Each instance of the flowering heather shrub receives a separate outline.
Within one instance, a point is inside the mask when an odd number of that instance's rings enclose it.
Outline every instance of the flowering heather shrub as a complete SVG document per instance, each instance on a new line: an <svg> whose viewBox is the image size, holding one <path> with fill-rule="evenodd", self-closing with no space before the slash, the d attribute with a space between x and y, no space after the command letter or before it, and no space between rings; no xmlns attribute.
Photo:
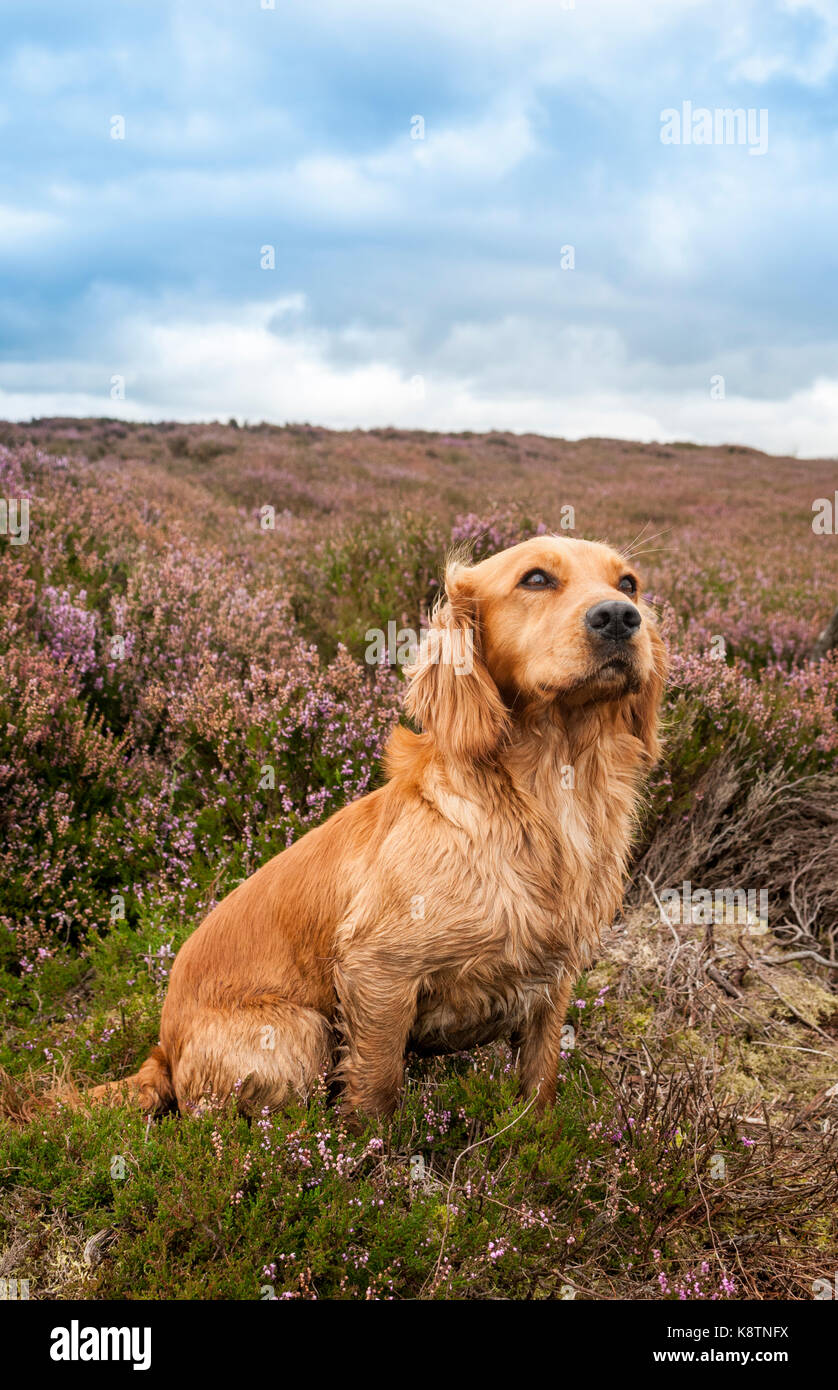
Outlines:
<svg viewBox="0 0 838 1390"><path fill-rule="evenodd" d="M253 870L272 852L277 852L342 805L369 790L374 783L384 744L398 713L398 685L389 672L379 671L373 683L342 648L332 663L323 668L314 649L300 645L281 669L253 667L242 683L220 681L214 669L205 669L190 691L172 703L169 733L179 744L195 782L195 794L201 806L196 825L197 846L208 860L217 846L225 844L244 874Z"/></svg>
<svg viewBox="0 0 838 1390"><path fill-rule="evenodd" d="M167 706L190 690L200 678L206 686L208 666L219 679L242 679L252 661L280 662L300 640L284 596L244 582L242 572L217 551L179 538L162 556L140 556L121 593L110 598L100 650L100 675L97 687L116 719L145 743L166 742L170 734Z"/></svg>
<svg viewBox="0 0 838 1390"><path fill-rule="evenodd" d="M99 878L103 857L117 861L125 857L113 816L116 806L140 790L124 745L78 697L78 676L67 655L57 657L47 648L37 646L27 630L27 618L34 623L34 585L24 576L20 562L0 563L0 874L2 883L0 951L32 949L85 932L105 917Z"/></svg>
<svg viewBox="0 0 838 1390"><path fill-rule="evenodd" d="M451 543L455 549L462 549L475 563L492 554L537 535L544 535L548 529L544 521L533 525L515 509L508 508L497 510L482 516L472 512L457 517L451 533Z"/></svg>
<svg viewBox="0 0 838 1390"><path fill-rule="evenodd" d="M31 498L33 495L29 479L32 471L41 467L60 469L66 466L66 458L53 458L31 444L27 444L17 449L11 449L0 443L0 496L6 497Z"/></svg>
<svg viewBox="0 0 838 1390"><path fill-rule="evenodd" d="M690 1077L670 1087L654 1113L646 1102L661 1086L661 1077L650 1078L646 1092L632 1097L621 1082L604 1092L576 1065L562 1092L561 1111L538 1118L517 1099L508 1055L482 1050L473 1057L422 1064L394 1122L350 1134L321 1091L303 1106L248 1122L220 1108L206 1123L185 1125L169 1119L150 1127L133 1112L99 1112L95 1126L79 1112L44 1116L23 1135L10 1128L0 1136L0 1155L11 1172L24 1164L33 1188L20 1223L24 1230L45 1228L29 1210L47 1194L80 1224L79 1249L89 1232L109 1228L114 1246L91 1271L81 1259L60 1261L63 1296L159 1298L244 1299L563 1298L596 1289L610 1298L724 1300L774 1289L775 1296L798 1296L794 1261L802 1255L799 1236L781 1246L755 1229L768 1188L759 1186L759 1162L735 1136L735 1120L729 1109L695 1115ZM776 1217L799 1232L815 1195L834 1201L834 1173L819 1190L797 1153L778 1136ZM715 1240L688 1218L694 1203L705 1210L695 1173L709 1154L725 1157L726 1184L705 1194L715 1207ZM132 1155L126 1180L108 1177L113 1154ZM31 1272L53 1290L57 1277L39 1261ZM418 1148L425 1160L418 1173L408 1159ZM745 1260L737 1243L742 1230L749 1236ZM108 1049L107 1027L95 1039L95 1047Z"/></svg>
<svg viewBox="0 0 838 1390"><path fill-rule="evenodd" d="M296 618L323 650L332 651L338 639L360 658L368 644L365 634L371 627L386 631L388 620L418 630L439 592L447 540L443 529L431 519L406 512L352 526L344 523L340 529L312 547L310 554L300 558L299 570L293 581L292 604Z"/></svg>
<svg viewBox="0 0 838 1390"><path fill-rule="evenodd" d="M242 428L47 421L3 431L0 496L31 499L29 542L18 547L0 535L0 995L0 1113L25 1117L32 1096L68 1071L82 1084L129 1072L158 1036L160 1003L177 948L210 905L272 854L376 783L383 746L400 708L401 673L363 662L368 628L420 627L437 597L447 549L468 549L475 559L531 535L560 530L563 506L574 505L577 534L636 548L672 654L664 761L652 777L638 851L637 884L759 884L770 891L773 954L797 939L828 954L838 943L835 837L838 658L811 661L812 642L837 601L835 538L813 536L809 501L834 490L834 466L718 450L385 430L337 435L310 426ZM43 1115L21 1132L0 1124L0 1189L26 1171L26 1200L0 1204L0 1242L26 1252L48 1296L349 1298L578 1296L660 1298L811 1297L811 1278L834 1265L835 1135L790 1108L786 1070L808 1066L802 1106L834 1085L830 970L799 961L765 981L758 1009L744 997L759 965L743 954L734 1003L704 976L695 935L673 948L670 930L646 917L579 987L571 1017L584 1045L563 1049L557 1112L539 1119L517 1100L511 1054L500 1046L442 1062L411 1064L403 1106L393 1121L350 1136L323 1092L308 1107L248 1124L224 1112L205 1125L145 1124L119 1111ZM769 1132L741 1133L755 1073L773 1057L783 1077ZM113 1230L113 1247L94 1269L81 1258L86 1237ZM112 1155L131 1153L130 1182L110 1180ZM711 1187L707 1163L722 1154L726 1183ZM264 506L275 508L274 529L260 526Z"/></svg>
<svg viewBox="0 0 838 1390"><path fill-rule="evenodd" d="M94 472L82 464L69 481L63 465L51 476L49 458L30 448L1 455L6 487L21 493L29 472L39 522L24 553L6 545L0 553L0 785L3 789L4 950L14 958L107 929L114 894L122 895L130 919L150 887L179 915L195 909L202 885L211 884L203 902L213 900L219 884L244 873L372 784L398 707L398 679L387 672L362 669L341 646L328 664L301 638L285 593L254 578L252 566L183 534L180 515L171 515L168 543L161 536L162 512L151 547L147 518L119 530L116 524L127 502L124 476L115 499L93 491Z"/></svg>
<svg viewBox="0 0 838 1390"><path fill-rule="evenodd" d="M661 628L670 652L669 699L676 703L679 695L705 712L708 729L726 735L735 727L749 727L755 742L771 761L781 757L788 765L834 767L838 743L838 664L834 654L818 662L808 656L812 644L800 636L788 641L791 625L783 615L763 615L762 644L782 653L768 660L764 651L737 654L725 636L727 630L721 620L712 627L704 615L693 621L678 616L671 602L659 602ZM726 638L724 648L713 647L712 638L717 634Z"/></svg>
<svg viewBox="0 0 838 1390"><path fill-rule="evenodd" d="M537 518L520 498L498 503L485 513L455 510L453 523L408 506L386 511L386 497L318 533L311 516L335 487L323 432L277 433L278 465L262 455L235 467L226 453L188 448L160 470L132 457L96 462L48 454L32 442L0 449L0 478L6 494L31 497L30 544L0 550L4 723L0 777L5 790L6 857L12 881L3 911L22 933L20 950L50 945L57 930L74 940L107 923L112 894L124 893L129 918L152 883L181 915L325 816L373 784L384 740L398 712L399 676L361 666L368 628L421 625L436 597L446 549L467 546L476 558L558 525L558 505L574 498L558 479L552 497L542 440L517 451L519 468L534 455L548 505ZM811 590L825 590L821 548L802 584L797 553L754 562L754 547L707 552L705 527L715 516L664 537L638 541L672 652L670 756L653 780L654 815L688 815L696 781L732 739L766 761L816 773L832 768L838 744L836 660L813 663L807 655L817 622L811 615ZM448 463L431 448L432 467L455 476L483 451L509 470L510 440L453 440ZM336 437L334 465L368 476L362 452L397 448L390 434ZM109 448L130 449L130 428L105 424L67 437L74 449L100 438ZM381 463L384 489L401 486L405 474L389 457ZM259 507L270 501L283 523L274 532L259 529Z"/></svg>
<svg viewBox="0 0 838 1390"><path fill-rule="evenodd" d="M68 589L60 591L51 586L46 586L42 595L42 610L44 618L44 635L47 648L57 661L66 661L73 672L80 677L93 670L97 663L98 614L85 607L86 593L82 588L75 603Z"/></svg>

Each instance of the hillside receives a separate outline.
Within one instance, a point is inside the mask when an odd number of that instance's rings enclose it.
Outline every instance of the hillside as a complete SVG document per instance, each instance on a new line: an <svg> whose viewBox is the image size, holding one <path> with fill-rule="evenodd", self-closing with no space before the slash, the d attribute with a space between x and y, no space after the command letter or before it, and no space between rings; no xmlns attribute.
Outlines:
<svg viewBox="0 0 838 1390"><path fill-rule="evenodd" d="M838 536L813 532L813 504L838 488L835 461L780 458L745 449L384 430L337 433L311 426L133 425L115 421L45 420L0 426L0 499L29 499L27 542L0 533L0 1066L0 1276L30 1279L31 1297L324 1298L809 1298L836 1269L838 1193L838 654L813 660L814 641L838 601ZM54 1109L48 1099L130 1071L157 1037L160 1004L174 951L212 905L240 878L379 778L381 749L400 708L401 672L365 663L369 629L420 626L437 594L444 553L455 543L486 555L542 528L633 548L671 653L664 760L651 777L627 902L577 995L557 1110L540 1120L516 1098L509 1050L499 1045L441 1062L411 1062L405 1103L392 1121L349 1136L324 1092L310 1107L249 1124L224 1112L203 1123L145 1122L125 1110ZM697 891L750 891L754 905L723 920L665 906L686 881ZM264 765L275 768L275 785L259 786Z"/></svg>

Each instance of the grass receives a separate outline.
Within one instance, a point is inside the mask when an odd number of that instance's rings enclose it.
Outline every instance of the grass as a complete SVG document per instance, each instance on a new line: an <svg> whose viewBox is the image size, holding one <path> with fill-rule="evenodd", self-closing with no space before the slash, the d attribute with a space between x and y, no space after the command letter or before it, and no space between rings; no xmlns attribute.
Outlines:
<svg viewBox="0 0 838 1390"><path fill-rule="evenodd" d="M829 494L834 465L690 447L390 431L334 434L312 427L134 426L108 421L45 421L0 429L0 496L32 496L30 544L0 549L0 1277L28 1278L33 1299L805 1299L837 1269L838 893L835 883L838 666L808 656L834 602L834 540L811 533L811 500ZM599 963L578 985L555 1110L540 1118L518 1098L510 1053L502 1044L446 1060L410 1063L402 1106L392 1120L348 1133L325 1091L300 1108L249 1123L230 1112L147 1124L129 1110L55 1102L134 1068L155 1041L172 954L234 881L379 778L379 753L399 707L400 675L363 666L368 627L418 626L433 599L445 547L470 540L478 554L559 522L569 502L581 533L628 546L648 521L644 568L673 654L664 761L651 780L624 916L605 934ZM663 919L657 899L685 878L702 887L765 887L771 903L768 923Z"/></svg>
<svg viewBox="0 0 838 1390"><path fill-rule="evenodd" d="M813 1281L832 1268L838 1198L838 1141L821 1124L836 1053L783 1005L780 996L817 1022L833 1014L831 996L814 988L795 965L771 971L770 985L730 956L725 969L739 981L740 999L730 1000L692 970L694 943L686 932L674 960L670 935L648 914L636 913L614 930L601 965L581 983L556 1109L540 1118L517 1096L511 1055L502 1045L435 1063L412 1061L402 1106L392 1120L349 1134L323 1093L309 1104L251 1123L226 1110L197 1122L168 1117L151 1124L126 1109L50 1108L4 1126L1 1151L5 1276L27 1277L36 1298L510 1298L811 1297ZM49 1038L53 1075L83 1079L125 1071L154 1038L162 990L148 957L154 928L145 936L125 929L109 934L72 979L57 963L39 986L83 1021L82 1027L45 1016L32 1036ZM24 1116L36 1090L31 1074L6 1078L5 1113Z"/></svg>

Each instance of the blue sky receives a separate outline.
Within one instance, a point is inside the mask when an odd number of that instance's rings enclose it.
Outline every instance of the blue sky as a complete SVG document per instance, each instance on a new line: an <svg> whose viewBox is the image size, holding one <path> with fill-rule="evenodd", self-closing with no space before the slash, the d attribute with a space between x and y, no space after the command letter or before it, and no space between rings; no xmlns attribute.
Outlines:
<svg viewBox="0 0 838 1390"><path fill-rule="evenodd" d="M838 3L834 0L644 0L339 0L186 0L3 0L0 58L0 416L108 414L133 418L305 420L338 427L388 424L442 430L500 428L566 435L746 442L777 453L838 454ZM766 111L764 153L740 144L662 144L662 111L696 108ZM263 246L275 247L275 269L261 268ZM114 116L125 119L125 139L111 139ZM411 138L421 115L425 139Z"/></svg>

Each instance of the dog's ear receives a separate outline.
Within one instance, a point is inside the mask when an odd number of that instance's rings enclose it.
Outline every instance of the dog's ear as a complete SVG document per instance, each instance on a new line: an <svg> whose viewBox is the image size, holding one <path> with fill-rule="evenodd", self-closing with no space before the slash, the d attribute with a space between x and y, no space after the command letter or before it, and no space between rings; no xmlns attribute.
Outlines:
<svg viewBox="0 0 838 1390"><path fill-rule="evenodd" d="M467 566L452 562L446 570L445 599L437 606L421 645L416 662L407 672L409 683L404 705L411 718L433 738L435 744L446 757L458 762L468 762L488 758L494 752L508 725L508 712L482 659L478 607L469 579L471 571Z"/></svg>
<svg viewBox="0 0 838 1390"><path fill-rule="evenodd" d="M653 657L652 674L639 692L629 698L629 725L631 732L642 742L649 765L656 763L660 754L659 731L659 711L665 685L668 666L666 650L649 613L645 615L650 623L649 627Z"/></svg>

